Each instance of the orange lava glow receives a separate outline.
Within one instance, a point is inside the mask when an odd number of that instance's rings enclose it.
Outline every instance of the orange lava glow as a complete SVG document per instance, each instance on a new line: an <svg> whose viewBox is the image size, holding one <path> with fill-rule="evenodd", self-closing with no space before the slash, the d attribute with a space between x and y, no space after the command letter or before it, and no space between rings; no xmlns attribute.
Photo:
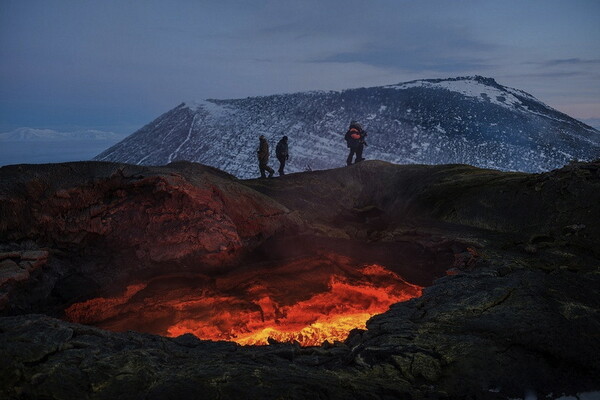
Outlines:
<svg viewBox="0 0 600 400"><path fill-rule="evenodd" d="M266 345L270 338L280 342L297 342L303 346L319 345L326 341L343 341L351 330L356 328L365 329L368 318L386 311L392 304L420 296L422 287L408 283L402 277L380 265L375 264L351 269L335 267L329 273L321 273L320 279L326 281L309 280L300 272L291 273L298 279L281 280L281 275L271 270L258 278L254 276L248 283L246 276L214 282L209 285L200 282L194 290L178 288L158 291L153 289L152 283L129 286L123 295L116 298L97 298L72 305L66 312L67 318L74 321L93 324L107 329L118 330L134 329L174 337L187 333L191 333L202 339L234 341L243 345Z"/></svg>

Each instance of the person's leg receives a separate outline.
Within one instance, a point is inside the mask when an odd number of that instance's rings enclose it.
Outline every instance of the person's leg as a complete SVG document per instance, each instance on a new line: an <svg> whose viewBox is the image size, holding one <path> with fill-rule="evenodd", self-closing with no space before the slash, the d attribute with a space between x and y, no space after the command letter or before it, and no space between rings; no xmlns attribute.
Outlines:
<svg viewBox="0 0 600 400"><path fill-rule="evenodd" d="M347 160L347 165L351 165L352 164L352 160L355 153L355 148L351 147L350 148L349 154Z"/></svg>
<svg viewBox="0 0 600 400"><path fill-rule="evenodd" d="M362 158L363 148L364 150L364 146L365 145L361 144L357 147L356 154L356 161L354 162L359 162L364 160L363 156Z"/></svg>
<svg viewBox="0 0 600 400"><path fill-rule="evenodd" d="M282 157L283 158L278 158L280 164L278 172L280 176L285 174L284 171L286 159Z"/></svg>
<svg viewBox="0 0 600 400"><path fill-rule="evenodd" d="M274 172L274 170L270 167L267 165L265 165L265 168L269 173L268 177L271 178L273 176Z"/></svg>
<svg viewBox="0 0 600 400"><path fill-rule="evenodd" d="M265 171L265 164L261 162L260 161L259 166L261 177L262 178L266 178Z"/></svg>

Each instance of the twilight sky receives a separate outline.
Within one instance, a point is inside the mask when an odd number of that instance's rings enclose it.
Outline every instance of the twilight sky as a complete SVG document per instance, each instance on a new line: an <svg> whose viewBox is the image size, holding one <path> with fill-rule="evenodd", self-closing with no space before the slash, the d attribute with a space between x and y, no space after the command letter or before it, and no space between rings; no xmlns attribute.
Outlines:
<svg viewBox="0 0 600 400"><path fill-rule="evenodd" d="M0 0L0 133L22 126L56 129L93 128L129 134L181 102L194 99L243 97L319 89L327 90L384 85L425 78L443 78L478 74L495 78L500 84L525 90L551 106L579 119L600 118L600 1L596 0L409 0L254 0L176 1Z"/></svg>

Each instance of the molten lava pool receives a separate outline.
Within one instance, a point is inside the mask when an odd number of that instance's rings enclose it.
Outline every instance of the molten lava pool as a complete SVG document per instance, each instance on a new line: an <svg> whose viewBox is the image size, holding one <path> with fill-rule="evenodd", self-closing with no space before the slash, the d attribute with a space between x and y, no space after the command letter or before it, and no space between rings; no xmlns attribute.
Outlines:
<svg viewBox="0 0 600 400"><path fill-rule="evenodd" d="M304 346L319 345L325 341L343 341L352 329L365 327L367 320L374 315L385 312L392 304L420 296L422 287L406 282L402 277L379 264L353 265L352 260L342 256L330 255L326 257L301 259L276 265L257 265L233 271L224 276L212 277L198 274L166 275L128 286L124 292L115 296L99 297L71 305L65 312L67 319L116 331L133 330L175 337L189 332L202 339L234 341L244 345L266 345L269 338L282 342L297 342Z"/></svg>

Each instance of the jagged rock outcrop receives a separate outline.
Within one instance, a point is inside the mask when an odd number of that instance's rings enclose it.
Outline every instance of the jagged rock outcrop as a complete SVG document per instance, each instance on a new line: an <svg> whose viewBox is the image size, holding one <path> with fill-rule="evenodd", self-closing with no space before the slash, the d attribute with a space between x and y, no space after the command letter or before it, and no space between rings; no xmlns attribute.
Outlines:
<svg viewBox="0 0 600 400"><path fill-rule="evenodd" d="M3 260L1 274L4 285L0 286L0 295L6 295L18 283L28 278L27 266L18 260L29 261L23 252L42 251L50 255L44 278L28 280L37 283L31 292L65 299L87 295L100 287L113 286L118 287L137 276L151 276L167 269L203 272L220 269L236 263L242 255L278 232L297 230L298 220L288 209L276 202L240 184L231 176L208 167L187 163L154 169L118 164L89 162L81 163L3 167L0 171L0 250L16 254ZM12 307L28 307L17 301Z"/></svg>
<svg viewBox="0 0 600 400"><path fill-rule="evenodd" d="M3 202L1 233L4 240L38 239L59 245L85 243L101 240L110 248L134 247L140 259L148 261L165 261L195 257L205 263L214 257L219 263L259 236L268 236L283 225L281 219L286 217L287 210L271 200L237 183L235 178L208 168L187 163L178 168L176 164L163 168L148 168L105 163L67 164L32 166L11 166L3 168L1 192ZM182 225L189 229L194 230L180 230Z"/></svg>
<svg viewBox="0 0 600 400"><path fill-rule="evenodd" d="M378 162L365 162L348 168L289 175L278 179L239 181L219 171L185 162L154 168L98 163L75 163L48 167L20 166L0 169L2 216L2 269L16 274L5 282L4 317L0 318L0 395L4 398L215 398L298 399L469 398L500 399L524 397L533 393L541 397L600 391L600 337L600 299L596 290L600 285L600 163L580 163L540 175L507 173L464 166L401 166ZM176 223L179 230L218 228L240 239L236 252L220 259L219 267L236 268L239 263L266 261L329 249L354 257L401 258L404 253L419 271L413 276L428 286L421 297L393 305L390 310L369 320L366 330L354 330L345 342L306 348L277 342L265 347L244 347L231 343L202 341L190 335L169 338L134 332L114 333L30 312L61 315L56 308L106 290L107 277L119 276L122 283L136 276L187 268L189 253L201 261L195 267L213 274L217 251L172 252L171 259L154 259L144 252L126 250L142 235L169 250L170 240L161 241L160 228L168 232ZM89 207L101 201L103 218L117 218L120 224L104 231L91 228ZM38 250L34 267L26 278L28 251ZM121 256L101 257L102 252L122 248ZM116 259L120 269L139 271L120 275L114 269ZM183 210L187 218L178 218L174 210ZM53 221L65 213L67 222ZM280 248L298 246L288 254ZM430 282L446 269L448 275ZM141 220L152 227L140 230ZM122 189L122 196L107 196ZM217 238L230 237L216 231ZM311 250L311 240L320 243Z"/></svg>

